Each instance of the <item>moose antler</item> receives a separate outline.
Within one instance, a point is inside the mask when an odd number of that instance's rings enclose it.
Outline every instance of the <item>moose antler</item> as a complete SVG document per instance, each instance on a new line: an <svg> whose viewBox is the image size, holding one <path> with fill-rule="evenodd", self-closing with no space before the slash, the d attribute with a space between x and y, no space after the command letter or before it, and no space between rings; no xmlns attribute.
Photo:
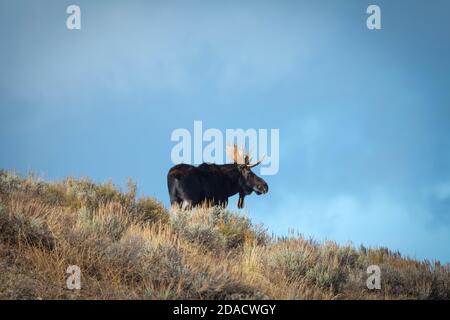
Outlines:
<svg viewBox="0 0 450 320"><path fill-rule="evenodd" d="M250 164L252 158L248 152L246 152L244 148L238 148L237 144L232 145L234 146L228 146L227 148L227 152L228 156L232 159L235 164L245 164L248 168L252 168L260 164L265 158L265 156L260 160L253 164Z"/></svg>
<svg viewBox="0 0 450 320"><path fill-rule="evenodd" d="M263 158L259 160L253 164L252 165L248 164L247 166L250 168L256 167L258 165L264 161L265 157L264 155Z"/></svg>
<svg viewBox="0 0 450 320"><path fill-rule="evenodd" d="M227 153L228 157L232 159L234 164L245 164L245 151L241 148L240 150L236 144L232 145L234 146L227 146Z"/></svg>

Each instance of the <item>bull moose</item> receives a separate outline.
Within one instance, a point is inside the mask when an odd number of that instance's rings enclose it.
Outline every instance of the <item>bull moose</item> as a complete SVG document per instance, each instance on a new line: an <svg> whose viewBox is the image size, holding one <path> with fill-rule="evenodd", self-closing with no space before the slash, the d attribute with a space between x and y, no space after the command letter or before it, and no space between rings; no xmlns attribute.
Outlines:
<svg viewBox="0 0 450 320"><path fill-rule="evenodd" d="M234 163L221 165L206 163L201 164L197 167L186 164L180 164L176 165L169 170L167 178L168 188L171 205L177 205L185 209L191 208L198 205L211 205L227 207L228 203L228 198L239 193L238 208L244 208L244 197L254 192L259 195L264 194L268 192L268 186L266 182L250 170L260 164L262 160L250 165L251 160L250 156L244 152L239 152L236 145L234 145L232 156Z"/></svg>

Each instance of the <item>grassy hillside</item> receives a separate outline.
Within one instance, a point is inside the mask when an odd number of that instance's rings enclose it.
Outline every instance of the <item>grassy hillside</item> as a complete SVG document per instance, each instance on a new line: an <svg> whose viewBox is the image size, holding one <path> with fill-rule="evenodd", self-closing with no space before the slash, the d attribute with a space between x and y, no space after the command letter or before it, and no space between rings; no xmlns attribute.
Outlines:
<svg viewBox="0 0 450 320"><path fill-rule="evenodd" d="M218 209L199 209L192 212L169 212L153 198L136 198L136 186L130 182L128 192L122 192L109 183L98 185L86 179L78 180L70 178L60 182L48 183L31 177L23 178L0 170L0 299L259 299L263 298L284 299L450 299L450 267L436 262L411 260L385 249L354 248L350 246L339 246L332 242L320 243L297 236L280 239L270 238L262 227L253 225L249 219L231 211ZM381 267L381 290L368 290L366 286L366 268L374 264ZM66 269L70 264L81 267L81 290L68 290L66 286Z"/></svg>

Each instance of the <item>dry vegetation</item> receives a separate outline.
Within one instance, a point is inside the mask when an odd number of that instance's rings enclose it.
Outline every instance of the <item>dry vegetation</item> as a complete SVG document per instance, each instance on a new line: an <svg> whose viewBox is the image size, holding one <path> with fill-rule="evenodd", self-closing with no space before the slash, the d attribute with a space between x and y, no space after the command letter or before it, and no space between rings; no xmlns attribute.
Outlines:
<svg viewBox="0 0 450 320"><path fill-rule="evenodd" d="M270 238L263 228L252 225L248 219L236 213L216 208L184 212L177 210L169 213L158 201L150 198L136 198L136 186L131 181L127 192L121 192L110 183L98 185L86 179L76 180L71 178L55 183L48 183L32 177L23 178L0 170L0 299L276 299L450 299L450 267L437 262L421 261L405 258L386 249L354 248L350 246L339 246L332 242L320 243L297 236L280 239ZM366 288L366 267L373 264L379 265L382 272L382 290L371 291ZM66 267L77 264L82 270L82 289L73 291L66 289Z"/></svg>

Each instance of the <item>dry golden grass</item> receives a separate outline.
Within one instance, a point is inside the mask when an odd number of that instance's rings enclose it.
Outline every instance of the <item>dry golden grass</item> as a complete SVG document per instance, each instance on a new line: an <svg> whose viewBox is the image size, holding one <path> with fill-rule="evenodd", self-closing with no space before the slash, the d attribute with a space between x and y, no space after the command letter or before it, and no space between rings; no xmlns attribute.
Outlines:
<svg viewBox="0 0 450 320"><path fill-rule="evenodd" d="M284 299L450 299L450 267L437 262L421 261L405 258L386 249L371 249L340 246L332 242L320 243L297 236L279 239L270 238L262 227L252 225L248 218L219 208L202 208L189 212L174 209L169 212L156 200L149 198L136 199L136 187L130 181L128 192L121 192L110 183L97 185L86 179L78 180L71 178L55 183L47 183L32 177L23 178L0 170L0 299ZM366 288L367 267L373 264L381 266L382 290L371 291ZM68 265L78 265L81 270L81 290L69 290L66 285Z"/></svg>

